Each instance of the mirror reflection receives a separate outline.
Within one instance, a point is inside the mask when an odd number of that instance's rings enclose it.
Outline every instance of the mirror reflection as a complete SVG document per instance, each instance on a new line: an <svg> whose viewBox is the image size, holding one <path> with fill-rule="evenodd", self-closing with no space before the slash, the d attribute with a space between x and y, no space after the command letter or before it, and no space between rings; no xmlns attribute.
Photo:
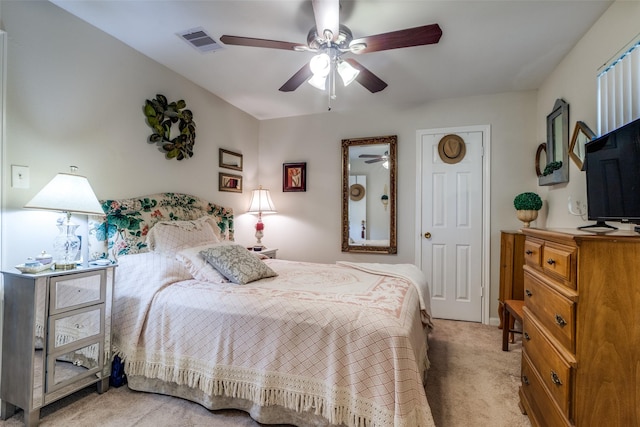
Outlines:
<svg viewBox="0 0 640 427"><path fill-rule="evenodd" d="M366 138L342 140L343 152L343 197L342 228L342 252L397 253L395 218L395 189L397 136Z"/></svg>

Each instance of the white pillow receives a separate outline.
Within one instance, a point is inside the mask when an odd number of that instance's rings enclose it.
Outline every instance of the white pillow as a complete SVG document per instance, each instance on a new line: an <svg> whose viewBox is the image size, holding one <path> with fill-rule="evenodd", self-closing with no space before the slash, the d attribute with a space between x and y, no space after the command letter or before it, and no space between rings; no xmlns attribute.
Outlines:
<svg viewBox="0 0 640 427"><path fill-rule="evenodd" d="M182 249L176 253L176 259L182 263L190 273L194 279L205 282L218 283L228 283L229 281L199 254L200 252L214 245L209 244Z"/></svg>
<svg viewBox="0 0 640 427"><path fill-rule="evenodd" d="M210 217L203 217L196 220L184 221L162 221L155 224L149 231L146 238L146 241L150 251L167 252L173 253L184 248L210 243L209 244L221 242L218 236L220 235L219 229L214 219Z"/></svg>

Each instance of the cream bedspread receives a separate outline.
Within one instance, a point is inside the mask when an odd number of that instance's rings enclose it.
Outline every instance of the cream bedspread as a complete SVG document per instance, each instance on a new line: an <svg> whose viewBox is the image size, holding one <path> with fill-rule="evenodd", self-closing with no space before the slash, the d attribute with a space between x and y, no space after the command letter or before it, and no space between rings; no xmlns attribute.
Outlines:
<svg viewBox="0 0 640 427"><path fill-rule="evenodd" d="M376 265L332 265L273 260L265 260L279 275L242 286L226 283L197 282L176 260L151 253L121 256L114 295L114 345L125 361L125 370L130 375L141 375L199 389L210 395L243 398L264 406L277 405L297 411L321 415L331 423L352 426L434 426L423 385L423 376L428 366L426 333L430 324L428 289L420 273L405 265L398 272L388 271L383 275L371 274Z"/></svg>

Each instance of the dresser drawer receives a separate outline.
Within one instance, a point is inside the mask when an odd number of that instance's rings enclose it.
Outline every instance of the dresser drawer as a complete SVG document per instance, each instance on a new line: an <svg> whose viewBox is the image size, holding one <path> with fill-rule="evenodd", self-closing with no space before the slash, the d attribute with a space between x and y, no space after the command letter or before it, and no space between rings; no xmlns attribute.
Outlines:
<svg viewBox="0 0 640 427"><path fill-rule="evenodd" d="M562 284L576 290L575 282L574 265L575 252L574 248L546 243L543 248L542 260L542 264L544 272L561 280Z"/></svg>
<svg viewBox="0 0 640 427"><path fill-rule="evenodd" d="M541 267L541 265L543 242L532 238L527 238L524 244L524 259L526 264L531 265L535 267Z"/></svg>
<svg viewBox="0 0 640 427"><path fill-rule="evenodd" d="M574 373L571 365L554 347L549 340L545 337L545 333L540 325L536 322L534 317L529 310L525 307L524 311L523 328L523 340L524 350L529 358L533 367L539 375L550 395L552 395L556 403L566 417L571 420L570 408L571 390L573 389Z"/></svg>
<svg viewBox="0 0 640 427"><path fill-rule="evenodd" d="M105 302L106 294L106 274L104 270L100 270L90 272L67 275L55 276L50 278L50 313L55 314L69 311L83 307Z"/></svg>
<svg viewBox="0 0 640 427"><path fill-rule="evenodd" d="M525 305L540 322L543 327L552 334L554 338L571 353L575 353L575 303L548 286L532 272L525 268L524 280L525 292Z"/></svg>
<svg viewBox="0 0 640 427"><path fill-rule="evenodd" d="M532 366L531 362L526 353L523 353L522 362L522 385L521 390L529 406L529 413L533 416L539 427L564 427L570 425L546 390L538 374Z"/></svg>

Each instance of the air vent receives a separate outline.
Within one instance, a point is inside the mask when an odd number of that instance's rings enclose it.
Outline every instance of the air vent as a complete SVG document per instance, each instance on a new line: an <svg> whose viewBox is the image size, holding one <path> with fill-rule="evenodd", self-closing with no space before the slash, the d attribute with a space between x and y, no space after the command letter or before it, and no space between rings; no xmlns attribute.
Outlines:
<svg viewBox="0 0 640 427"><path fill-rule="evenodd" d="M215 41L210 35L208 35L202 27L198 27L177 34L190 45L202 53L213 52L222 49L222 46Z"/></svg>

